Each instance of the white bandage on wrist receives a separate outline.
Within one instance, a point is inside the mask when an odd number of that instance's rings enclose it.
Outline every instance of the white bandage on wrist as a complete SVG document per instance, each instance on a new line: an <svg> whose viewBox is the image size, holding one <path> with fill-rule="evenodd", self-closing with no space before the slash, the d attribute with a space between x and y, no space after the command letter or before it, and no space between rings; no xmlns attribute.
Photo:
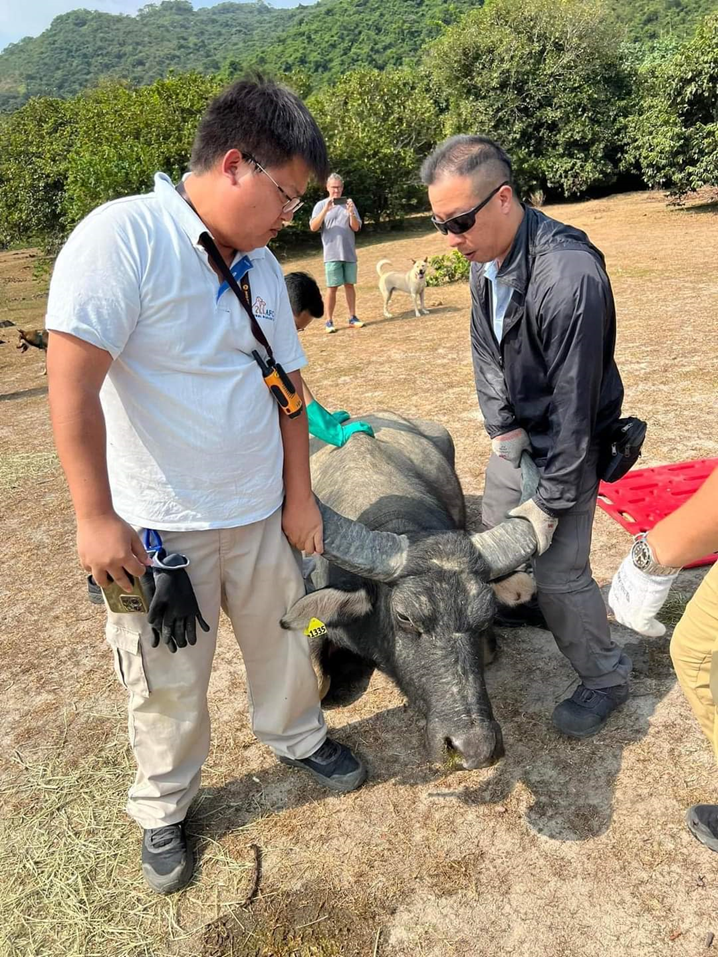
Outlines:
<svg viewBox="0 0 718 957"><path fill-rule="evenodd" d="M657 576L647 574L636 568L629 554L623 561L613 578L608 599L608 603L619 623L647 637L662 637L666 631L666 627L654 617L660 610L669 594L671 586L678 574Z"/></svg>

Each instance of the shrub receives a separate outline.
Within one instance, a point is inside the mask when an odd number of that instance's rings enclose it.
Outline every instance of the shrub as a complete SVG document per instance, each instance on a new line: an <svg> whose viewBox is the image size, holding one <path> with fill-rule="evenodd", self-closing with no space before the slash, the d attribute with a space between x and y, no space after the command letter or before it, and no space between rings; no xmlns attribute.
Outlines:
<svg viewBox="0 0 718 957"><path fill-rule="evenodd" d="M451 253L430 257L429 262L432 272L427 279L427 286L438 286L459 281L469 281L470 265L468 260L455 249Z"/></svg>

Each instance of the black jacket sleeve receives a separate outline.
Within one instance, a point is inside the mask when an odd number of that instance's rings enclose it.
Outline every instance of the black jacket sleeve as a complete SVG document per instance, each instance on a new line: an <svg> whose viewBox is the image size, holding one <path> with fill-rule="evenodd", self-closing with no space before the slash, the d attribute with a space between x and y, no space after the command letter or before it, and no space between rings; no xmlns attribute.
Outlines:
<svg viewBox="0 0 718 957"><path fill-rule="evenodd" d="M548 289L538 307L538 322L552 399L549 411L551 444L536 496L537 503L548 512L557 515L576 504L584 475L586 460L594 438L604 370L604 340L613 321L614 309L612 295L606 275L590 253L579 250L567 250L545 257L553 262L543 264L552 281L541 285Z"/></svg>
<svg viewBox="0 0 718 957"><path fill-rule="evenodd" d="M479 403L488 435L492 438L518 428L518 424L509 398L504 374L500 364L500 358L497 345L493 340L487 341L489 335L478 298L478 279L472 267L470 285L472 302L471 319L471 346L475 380Z"/></svg>

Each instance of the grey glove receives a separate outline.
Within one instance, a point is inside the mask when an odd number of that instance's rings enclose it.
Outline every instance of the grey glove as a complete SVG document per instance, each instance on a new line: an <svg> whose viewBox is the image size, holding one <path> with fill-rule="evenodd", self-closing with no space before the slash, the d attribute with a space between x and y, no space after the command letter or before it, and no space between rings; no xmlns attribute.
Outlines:
<svg viewBox="0 0 718 957"><path fill-rule="evenodd" d="M531 445L527 434L525 430L520 427L510 432L494 437L491 441L492 450L497 456L506 460L511 463L514 467L518 468L521 460L522 451L531 451Z"/></svg>
<svg viewBox="0 0 718 957"><path fill-rule="evenodd" d="M541 555L549 548L559 520L543 511L533 498L532 498L510 511L509 516L526 519L532 524L537 540L537 555Z"/></svg>

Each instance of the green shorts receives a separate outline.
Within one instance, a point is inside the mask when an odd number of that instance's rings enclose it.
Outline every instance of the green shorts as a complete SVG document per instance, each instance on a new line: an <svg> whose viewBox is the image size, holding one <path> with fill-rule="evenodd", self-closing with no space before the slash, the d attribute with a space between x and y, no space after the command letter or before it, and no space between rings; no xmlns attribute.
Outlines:
<svg viewBox="0 0 718 957"><path fill-rule="evenodd" d="M328 287L336 287L347 284L355 285L357 281L357 262L335 261L325 262L325 267L326 283Z"/></svg>

